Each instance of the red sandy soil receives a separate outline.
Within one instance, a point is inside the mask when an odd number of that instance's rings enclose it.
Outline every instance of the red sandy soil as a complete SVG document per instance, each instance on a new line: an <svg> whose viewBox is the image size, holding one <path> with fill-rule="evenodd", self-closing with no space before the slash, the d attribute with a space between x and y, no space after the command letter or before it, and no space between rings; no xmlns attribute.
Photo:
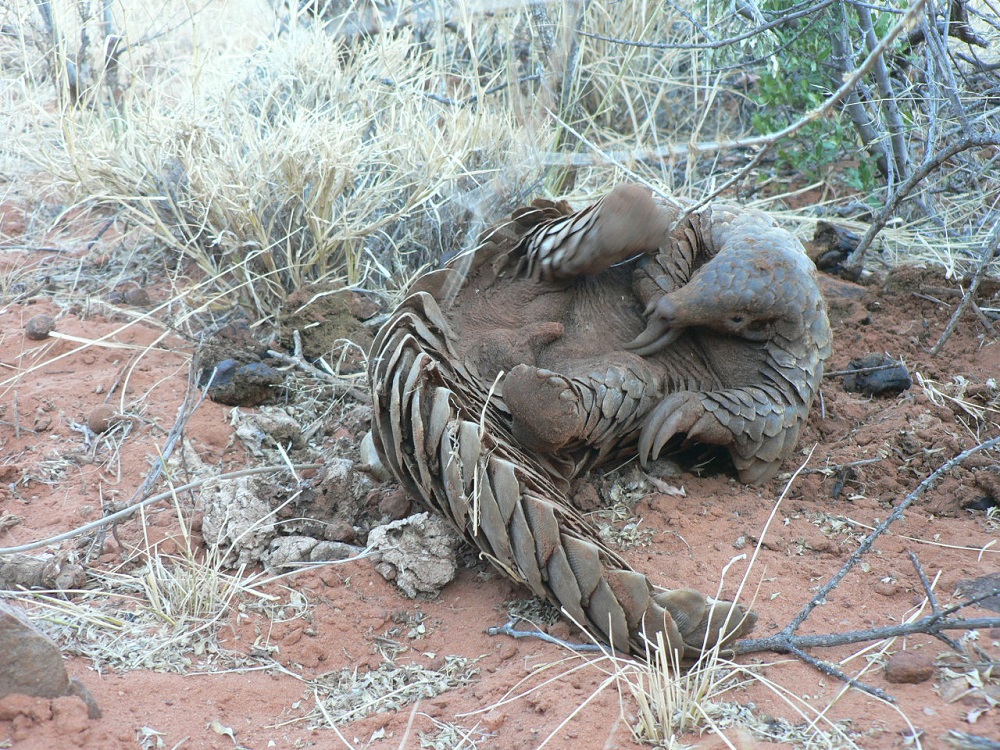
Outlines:
<svg viewBox="0 0 1000 750"><path fill-rule="evenodd" d="M217 649L241 656L239 668L214 674L205 655L189 653L190 667L182 672L100 669L80 655L67 657L68 673L83 680L103 710L103 718L88 721L74 698L35 701L0 726L0 745L33 750L56 748L332 748L346 746L331 728L309 728L316 700L307 680L348 667L363 672L381 666L380 638L401 643L397 661L439 668L447 654L478 659L471 682L401 709L373 715L338 728L350 747L418 748L421 734L435 734L435 719L486 733L471 735L485 748L602 748L639 748L629 731L636 704L608 681L608 661L570 654L558 645L486 635L486 627L506 622L506 602L528 594L478 563L466 568L432 601L409 600L364 559L307 570L264 588L281 602L303 604L279 618L251 606L232 607L217 630ZM789 473L805 461L764 535L766 521L788 481L788 473L760 488L743 487L726 472L670 478L686 495L648 494L633 507L651 543L624 551L631 563L661 584L716 592L723 567L764 538L744 592L761 616L755 635L768 635L782 627L843 564L865 533L940 464L997 433L1000 345L970 312L936 358L928 355L958 301L959 282L912 270L894 274L889 285L862 287L832 280L826 285L835 331L835 352L826 369L838 372L862 354L887 352L945 390L964 378L966 400L986 409L979 421L948 400L933 401L918 383L901 395L874 399L845 391L839 377L828 378ZM73 292L62 282L30 289L43 272L26 270L29 263L55 271L78 266L86 277L121 249L123 239L109 231L95 248L67 254L6 252L0 276L28 285L5 290L0 319L0 514L17 518L15 525L0 528L0 547L43 539L100 517L103 508L131 499L163 444L187 389L192 345L157 323L136 320L165 299L150 282L151 304L135 307L108 296L120 275L101 291ZM906 553L915 552L944 607L954 603L957 583L1000 570L995 526L981 508L996 504L1000 481L995 454L981 453L930 488L807 620L802 632L836 632L895 624L924 602L924 590ZM930 636L914 636L864 651L861 644L814 653L835 663L857 653L842 669L896 698L892 707L784 655L757 654L737 660L832 721L847 722L859 748L940 747L949 729L1000 738L1000 713L989 706L981 692L960 692L953 674L973 674L975 665ZM122 522L87 561L88 572L138 570L147 555L181 550L176 508L168 502L151 506L144 520ZM203 462L227 471L259 463L233 435L230 407L205 401L188 422L184 434ZM106 402L129 417L131 430L121 441L118 459L104 443L89 448L79 427L94 408ZM753 714L804 723L775 692L756 680L715 699L752 707ZM937 659L935 677L919 684L889 684L882 669L888 654L905 649ZM87 346L65 338L31 341L22 334L26 320L43 311L57 318L57 333L92 340L104 337L117 347ZM322 434L326 450L360 438L355 422L338 423L338 409ZM776 746L745 729L731 728L724 733L734 747ZM7 205L0 241L13 246L25 228ZM721 594L732 597L748 566L741 558L727 572ZM84 559L95 536L86 535L53 546ZM686 734L681 742L705 748L729 747L717 734ZM1000 631L979 631L977 645L996 660ZM586 640L573 627L558 622L547 629L570 640ZM971 606L968 617L990 616L990 611ZM122 617L127 604L108 609Z"/></svg>

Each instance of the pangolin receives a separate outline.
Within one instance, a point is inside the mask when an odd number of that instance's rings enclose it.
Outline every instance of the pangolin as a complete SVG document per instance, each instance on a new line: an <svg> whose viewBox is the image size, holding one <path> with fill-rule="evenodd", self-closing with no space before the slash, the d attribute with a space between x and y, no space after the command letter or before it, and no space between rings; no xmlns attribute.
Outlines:
<svg viewBox="0 0 1000 750"><path fill-rule="evenodd" d="M575 214L564 202L537 200L485 234L472 253L418 279L377 337L368 362L374 409L372 437L381 459L408 491L448 518L499 569L558 606L576 623L616 649L643 656L661 632L667 648L685 660L747 634L757 618L743 607L689 590L659 588L610 548L569 502L569 481L593 467L636 455L645 463L669 442L685 440L725 446L744 482L770 479L793 448L817 389L830 348L830 329L812 266L796 239L758 211L711 206L680 218L682 205L635 185L622 185Z"/></svg>

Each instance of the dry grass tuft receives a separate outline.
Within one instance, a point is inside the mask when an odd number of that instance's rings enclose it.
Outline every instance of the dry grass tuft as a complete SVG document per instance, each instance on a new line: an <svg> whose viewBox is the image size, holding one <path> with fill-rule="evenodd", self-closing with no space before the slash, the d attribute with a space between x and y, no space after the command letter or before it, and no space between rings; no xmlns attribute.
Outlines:
<svg viewBox="0 0 1000 750"><path fill-rule="evenodd" d="M478 671L474 666L475 660L458 656L445 656L443 665L437 670L414 664L401 665L394 662L385 662L376 669L363 672L356 668L343 670L316 680L312 683L318 708L308 717L313 726L334 726L358 720L373 713L399 709L421 699L433 697L448 689L467 684Z"/></svg>
<svg viewBox="0 0 1000 750"><path fill-rule="evenodd" d="M599 192L624 173L659 188L683 189L706 180L706 165L700 159L647 163L609 153L637 153L734 132L733 108L719 105L729 95L718 76L708 76L710 60L696 51L643 50L576 34L576 30L635 38L646 34L681 42L692 33L691 20L652 2L591 3L582 19L577 5L504 4L498 7L442 2L433 10L406 7L391 23L367 2L332 3L325 24L303 17L284 18L281 32L262 40L243 60L205 54L192 65L165 65L162 56L176 53L169 33L126 48L117 59L114 82L96 74L84 100L68 101L46 69L61 69L61 52L45 48L49 36L24 11L21 27L36 44L23 52L36 71L23 86L25 100L51 88L55 107L39 105L26 154L63 180L80 199L111 205L150 229L159 240L193 261L226 292L235 292L264 316L302 285L331 281L396 290L421 266L467 247L482 227L534 192ZM117 27L128 32L130 5L123 5ZM55 2L69 20L72 5Z"/></svg>

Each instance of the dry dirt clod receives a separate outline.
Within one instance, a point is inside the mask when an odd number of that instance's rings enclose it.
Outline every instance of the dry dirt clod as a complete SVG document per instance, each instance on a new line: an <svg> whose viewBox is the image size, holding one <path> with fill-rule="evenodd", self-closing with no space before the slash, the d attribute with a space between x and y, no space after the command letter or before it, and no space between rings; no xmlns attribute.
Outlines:
<svg viewBox="0 0 1000 750"><path fill-rule="evenodd" d="M66 672L59 649L51 640L36 629L19 609L0 601L0 653L3 657L0 661L0 699L16 694L52 698L76 694L87 703L89 718L100 718L101 711L87 689L78 681L70 679Z"/></svg>
<svg viewBox="0 0 1000 750"><path fill-rule="evenodd" d="M309 554L309 560L314 562L319 561L330 561L343 560L359 554L363 548L341 542L329 541L320 541L312 549Z"/></svg>
<svg viewBox="0 0 1000 750"><path fill-rule="evenodd" d="M109 404L103 404L94 408L87 417L86 423L88 428L96 434L100 434L106 431L117 422L120 417L117 410Z"/></svg>
<svg viewBox="0 0 1000 750"><path fill-rule="evenodd" d="M451 527L441 517L431 516L425 512L372 529L368 539L368 547L374 550L375 568L386 580L394 580L407 596L414 598L420 595L436 596L440 589L454 578L457 569L455 555L458 539Z"/></svg>
<svg viewBox="0 0 1000 750"><path fill-rule="evenodd" d="M25 324L24 329L26 337L31 340L45 340L55 328L55 320L50 316L46 314L38 314L29 319Z"/></svg>
<svg viewBox="0 0 1000 750"><path fill-rule="evenodd" d="M37 588L63 591L82 588L86 581L86 572L81 565L65 561L65 556L46 554L36 556L21 554L13 554L0 557L0 589L12 590Z"/></svg>
<svg viewBox="0 0 1000 750"><path fill-rule="evenodd" d="M901 651L891 656L885 666L885 675L888 682L900 684L902 683L915 684L923 682L931 678L934 673L934 662L932 657L926 654L912 651Z"/></svg>
<svg viewBox="0 0 1000 750"><path fill-rule="evenodd" d="M406 493L400 488L395 489L381 494L378 504L378 508L379 512L382 516L394 521L404 518L409 514L411 506L410 500Z"/></svg>
<svg viewBox="0 0 1000 750"><path fill-rule="evenodd" d="M124 295L124 301L131 306L144 307L151 304L151 299L147 290L141 287L137 287L126 291Z"/></svg>

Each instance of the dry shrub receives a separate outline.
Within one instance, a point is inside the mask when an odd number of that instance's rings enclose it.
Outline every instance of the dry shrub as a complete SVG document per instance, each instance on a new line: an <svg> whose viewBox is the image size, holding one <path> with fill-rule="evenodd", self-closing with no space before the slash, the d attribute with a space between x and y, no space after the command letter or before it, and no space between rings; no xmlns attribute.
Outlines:
<svg viewBox="0 0 1000 750"><path fill-rule="evenodd" d="M685 39L693 27L680 13L643 0L588 4L585 16L575 4L471 4L456 2L378 6L363 2L329 4L321 20L302 10L286 14L281 32L263 41L241 61L205 54L202 62L154 66L157 42L169 53L177 48L168 37L121 53L114 90L95 88L84 106L63 104L57 117L64 146L33 154L84 198L123 207L164 241L265 315L301 286L334 278L356 286L400 288L420 266L468 247L482 228L534 193L578 191L590 197L626 174L657 187L681 188L701 179L697 159L625 165L614 150L633 153L720 134L734 126L718 80L706 75L706 57L690 50L653 50L618 45L587 34Z"/></svg>
<svg viewBox="0 0 1000 750"><path fill-rule="evenodd" d="M421 96L426 63L406 34L352 47L314 28L287 33L251 57L240 73L207 81L204 90L169 104L165 99L134 101L113 112L98 110L73 118L70 156L81 190L90 196L124 203L162 237L230 287L241 286L263 312L305 284L339 276L351 284L383 285L415 265L408 255L423 261L453 247L456 237L430 219L468 220L456 208L478 209L474 196L497 174L514 175L525 160L526 137L502 110L442 106Z"/></svg>

